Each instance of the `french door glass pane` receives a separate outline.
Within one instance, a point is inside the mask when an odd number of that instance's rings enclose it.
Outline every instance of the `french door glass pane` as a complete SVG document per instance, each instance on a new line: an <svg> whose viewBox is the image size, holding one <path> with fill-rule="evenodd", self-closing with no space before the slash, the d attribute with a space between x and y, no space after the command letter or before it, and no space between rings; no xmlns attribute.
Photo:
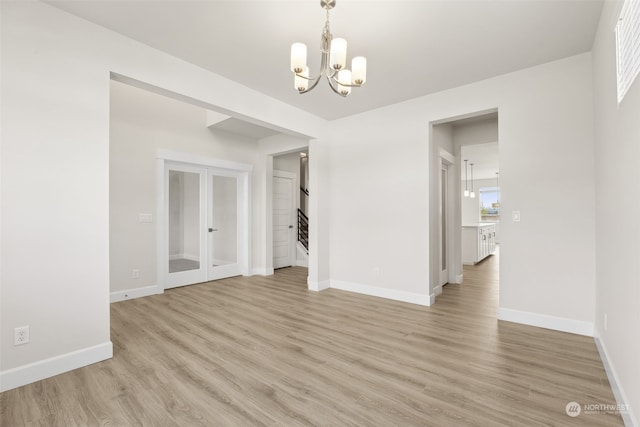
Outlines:
<svg viewBox="0 0 640 427"><path fill-rule="evenodd" d="M173 273L200 269L200 178L198 173L178 171L169 171L169 273Z"/></svg>
<svg viewBox="0 0 640 427"><path fill-rule="evenodd" d="M238 263L238 223L237 219L238 215L238 197L237 190L238 186L236 177L218 176L214 174L211 178L212 225L213 229L211 232L212 236L211 259L211 266L215 267L223 265L234 264Z"/></svg>

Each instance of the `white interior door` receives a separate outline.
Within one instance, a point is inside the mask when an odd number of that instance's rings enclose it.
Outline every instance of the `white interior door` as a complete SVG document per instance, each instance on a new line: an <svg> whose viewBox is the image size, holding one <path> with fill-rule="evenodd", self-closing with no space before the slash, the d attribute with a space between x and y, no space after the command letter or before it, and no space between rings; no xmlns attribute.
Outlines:
<svg viewBox="0 0 640 427"><path fill-rule="evenodd" d="M206 213L205 206L203 202L204 196L206 169L177 165L167 165L165 173L165 194L167 221L167 251L165 260L166 274L165 288L169 288L189 284L202 282L206 280L206 265L204 256L206 252L206 244L201 231L205 227Z"/></svg>
<svg viewBox="0 0 640 427"><path fill-rule="evenodd" d="M440 261L439 266L439 286L448 283L449 273L449 264L448 231L449 227L448 220L448 204L449 206L448 193L449 186L448 177L448 165L444 163L441 164L439 195L439 257Z"/></svg>
<svg viewBox="0 0 640 427"><path fill-rule="evenodd" d="M273 179L273 268L282 268L294 265L295 249L294 205L294 188L295 174L274 170Z"/></svg>
<svg viewBox="0 0 640 427"><path fill-rule="evenodd" d="M249 241L250 237L249 218L249 172L166 162L164 166L164 200L163 211L164 223L159 240L162 267L160 273L164 278L164 289L244 274L249 275Z"/></svg>
<svg viewBox="0 0 640 427"><path fill-rule="evenodd" d="M239 260L242 256L241 251L242 242L240 240L241 234L239 227L242 221L241 215L242 209L240 197L241 190L239 178L236 174L213 169L209 169L207 178L208 186L207 193L208 197L207 202L209 210L209 218L207 231L208 235L208 280L214 280L243 274Z"/></svg>

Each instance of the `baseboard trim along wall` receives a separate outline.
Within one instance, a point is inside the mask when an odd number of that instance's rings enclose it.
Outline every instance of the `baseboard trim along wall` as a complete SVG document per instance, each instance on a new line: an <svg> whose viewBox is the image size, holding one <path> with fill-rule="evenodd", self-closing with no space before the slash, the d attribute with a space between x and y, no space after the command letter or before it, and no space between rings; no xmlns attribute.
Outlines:
<svg viewBox="0 0 640 427"><path fill-rule="evenodd" d="M121 291L111 292L110 297L110 302L112 303L127 300L158 294L163 292L158 290L158 286L147 286L145 287L132 289Z"/></svg>
<svg viewBox="0 0 640 427"><path fill-rule="evenodd" d="M83 349L40 361L4 371L0 373L0 393L9 390L51 377L98 362L109 359L113 357L113 347L111 341L105 343Z"/></svg>
<svg viewBox="0 0 640 427"><path fill-rule="evenodd" d="M624 422L625 426L637 427L640 426L631 406L624 391L621 386L621 383L615 369L611 363L605 345L596 334L594 338L595 342L606 372L607 376L609 382L617 404L621 407L627 409L620 412Z"/></svg>
<svg viewBox="0 0 640 427"><path fill-rule="evenodd" d="M274 274L274 270L273 268L267 269L269 268L253 268L251 271L252 275L268 276Z"/></svg>
<svg viewBox="0 0 640 427"><path fill-rule="evenodd" d="M499 308L497 314L497 318L501 320L549 329L593 337L594 335L594 327L593 323L541 314L522 311L518 310L503 308Z"/></svg>
<svg viewBox="0 0 640 427"><path fill-rule="evenodd" d="M308 288L309 290L319 292L329 288L330 286L330 281L328 280L320 281L318 282L307 279Z"/></svg>
<svg viewBox="0 0 640 427"><path fill-rule="evenodd" d="M330 283L331 288L363 294L371 296L380 297L405 302L426 306L430 306L432 304L432 300L436 296L425 294L420 294L383 288L362 284L336 280L331 280Z"/></svg>
<svg viewBox="0 0 640 427"><path fill-rule="evenodd" d="M303 267L307 267L308 269L308 260L303 260L297 259L296 262L296 266Z"/></svg>

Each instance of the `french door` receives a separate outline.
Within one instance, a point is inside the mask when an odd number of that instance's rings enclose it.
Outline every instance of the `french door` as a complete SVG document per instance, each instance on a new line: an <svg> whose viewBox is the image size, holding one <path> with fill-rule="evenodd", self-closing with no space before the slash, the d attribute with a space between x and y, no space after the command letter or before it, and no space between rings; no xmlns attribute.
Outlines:
<svg viewBox="0 0 640 427"><path fill-rule="evenodd" d="M164 288L169 288L240 275L247 269L247 233L248 203L246 181L246 174L231 170L168 162L165 163L164 184L165 250L162 262L164 266Z"/></svg>

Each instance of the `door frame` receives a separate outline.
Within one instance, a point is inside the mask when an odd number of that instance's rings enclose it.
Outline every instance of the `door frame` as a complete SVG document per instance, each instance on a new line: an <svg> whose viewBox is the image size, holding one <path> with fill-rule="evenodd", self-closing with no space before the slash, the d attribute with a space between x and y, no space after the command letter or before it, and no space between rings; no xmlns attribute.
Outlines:
<svg viewBox="0 0 640 427"><path fill-rule="evenodd" d="M299 174L286 171L276 170L274 168L272 175L272 181L274 177L278 177L292 180L292 188L290 212L290 221L293 226L292 231L289 236L289 258L292 266L296 266L296 250L298 230L297 221L297 206L299 206L299 189L300 185L299 180ZM273 235L273 221L271 225L272 229L272 237ZM272 205L271 213L273 216L273 203ZM273 185L272 187L272 201L273 199ZM272 254L272 260L273 258L273 252Z"/></svg>
<svg viewBox="0 0 640 427"><path fill-rule="evenodd" d="M238 179L238 187L239 191L238 198L241 211L238 225L239 241L242 247L239 251L239 257L238 261L242 275L247 276L251 273L251 244L252 234L250 201L252 197L251 188L253 167L252 165L188 153L159 149L156 158L156 281L157 293L163 293L167 284L168 266L165 260L168 249L167 231L168 227L168 216L165 209L167 201L165 190L165 171L167 165L179 165L198 168L211 168L232 172ZM208 256L205 249L204 260ZM205 191L202 187L200 191ZM207 238L203 235L203 240Z"/></svg>
<svg viewBox="0 0 640 427"><path fill-rule="evenodd" d="M454 259L455 253L455 207L456 187L454 184L457 174L456 161L456 157L452 154L445 150L439 149L438 171L440 171L438 175L438 186L441 192L442 185L441 183L441 170L446 164L447 170L447 178L448 182L446 200L447 205L446 208L447 215L446 222L446 255L448 262L448 266L447 283L456 283L456 276ZM441 262L440 251L439 249L437 254L438 276L438 283L433 290L436 296L442 293L442 288L443 284L440 283L440 268ZM442 237L440 231L438 233L438 247L442 248ZM438 204L440 205L442 201L442 197L438 197ZM438 211L440 216L441 210L439 205ZM438 230L440 230L440 218L439 216L439 225Z"/></svg>
<svg viewBox="0 0 640 427"><path fill-rule="evenodd" d="M440 163L438 209L438 259L439 257L438 267L439 273L437 286L441 287L449 282L449 265L451 264L449 256L449 251L450 235L448 227L449 223L448 212L449 214L449 196L448 192L450 184L449 179L449 164L441 158ZM446 264L443 270L443 264Z"/></svg>

